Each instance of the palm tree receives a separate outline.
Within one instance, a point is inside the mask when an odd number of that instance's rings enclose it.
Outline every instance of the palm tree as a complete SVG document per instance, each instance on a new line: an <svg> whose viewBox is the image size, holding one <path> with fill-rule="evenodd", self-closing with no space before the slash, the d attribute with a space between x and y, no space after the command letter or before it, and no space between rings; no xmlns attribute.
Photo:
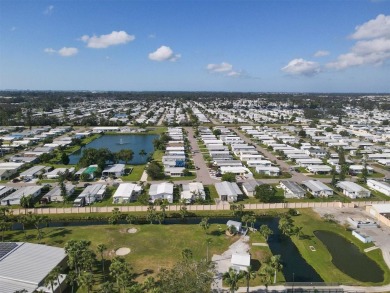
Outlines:
<svg viewBox="0 0 390 293"><path fill-rule="evenodd" d="M275 255L271 257L270 260L269 264L274 271L274 283L276 283L277 272L281 271L283 269L283 265L281 263L281 255Z"/></svg>
<svg viewBox="0 0 390 293"><path fill-rule="evenodd" d="M231 293L234 293L238 288L238 282L243 278L243 274L240 272L238 272L232 268L229 268L229 271L223 274L223 278L229 286Z"/></svg>
<svg viewBox="0 0 390 293"><path fill-rule="evenodd" d="M90 292L92 289L94 283L93 274L89 272L84 272L80 275L79 279L80 285L83 286L87 289L87 293L91 293Z"/></svg>
<svg viewBox="0 0 390 293"><path fill-rule="evenodd" d="M247 283L247 293L249 293L250 284L250 280L253 279L255 279L257 275L256 271L253 270L252 266L249 266L247 270L248 271L244 271L244 275L246 279Z"/></svg>
<svg viewBox="0 0 390 293"><path fill-rule="evenodd" d="M245 223L245 226L248 227L248 223L250 219L250 215L248 214L246 214L242 216L241 219L242 222Z"/></svg>
<svg viewBox="0 0 390 293"><path fill-rule="evenodd" d="M207 238L206 241L206 245L207 249L206 254L206 262L210 261L209 260L209 245L211 244L212 240L211 238Z"/></svg>
<svg viewBox="0 0 390 293"><path fill-rule="evenodd" d="M191 259L193 255L192 251L188 248L186 248L182 250L181 255L184 260L186 260Z"/></svg>
<svg viewBox="0 0 390 293"><path fill-rule="evenodd" d="M273 268L267 263L263 263L260 269L260 274L262 281L268 290L268 286L271 282L271 278L274 272Z"/></svg>
<svg viewBox="0 0 390 293"><path fill-rule="evenodd" d="M149 206L147 209L147 213L146 218L150 223L151 224L153 224L154 219L155 221L156 215L156 210L154 206L150 205Z"/></svg>
<svg viewBox="0 0 390 293"><path fill-rule="evenodd" d="M273 234L273 231L266 225L261 225L259 231L259 232L264 238L267 243L269 236Z"/></svg>
<svg viewBox="0 0 390 293"><path fill-rule="evenodd" d="M57 288L59 288L59 292L62 293L61 282L60 283L61 268L57 266L52 270L51 274L52 273L55 276L59 287Z"/></svg>
<svg viewBox="0 0 390 293"><path fill-rule="evenodd" d="M127 166L128 162L132 160L134 155L134 152L130 149L123 149L119 151L117 155L119 156L117 157L124 161Z"/></svg>
<svg viewBox="0 0 390 293"><path fill-rule="evenodd" d="M46 277L44 281L44 284L46 287L50 286L51 287L51 291L54 292L54 283L57 279L57 277L53 272L52 270Z"/></svg>
<svg viewBox="0 0 390 293"><path fill-rule="evenodd" d="M209 219L208 217L204 217L199 224L201 228L205 231L206 231L206 235L207 234L207 230L208 230L210 226Z"/></svg>
<svg viewBox="0 0 390 293"><path fill-rule="evenodd" d="M4 242L4 232L10 229L12 224L9 222L3 221L5 220L0 220L0 229L2 233L2 242Z"/></svg>
<svg viewBox="0 0 390 293"><path fill-rule="evenodd" d="M153 277L149 276L145 279L145 280L143 284L143 290L144 288L145 292L148 292L154 289L156 285L155 279Z"/></svg>
<svg viewBox="0 0 390 293"><path fill-rule="evenodd" d="M71 286L72 290L71 288L71 293L75 292L74 291L74 286L77 280L77 276L75 272L73 271L69 271L69 273L67 275L67 280L66 278L67 283Z"/></svg>
<svg viewBox="0 0 390 293"><path fill-rule="evenodd" d="M17 218L17 222L21 224L22 225L22 229L25 237L26 239L27 237L25 226L29 223L29 220L27 216L23 215L19 215Z"/></svg>
<svg viewBox="0 0 390 293"><path fill-rule="evenodd" d="M42 237L42 227L40 227L44 224L48 224L49 220L48 216L44 215L40 215L32 214L30 211L28 214L28 221L32 223L32 225L36 228L38 233L37 238L40 240Z"/></svg>
<svg viewBox="0 0 390 293"><path fill-rule="evenodd" d="M105 265L104 253L107 249L107 246L104 244L100 244L97 246L97 250L100 254L102 263L102 271L105 278L105 272L104 263Z"/></svg>
<svg viewBox="0 0 390 293"><path fill-rule="evenodd" d="M256 221L256 216L253 214L252 213L249 217L249 221L252 229L254 228L254 225Z"/></svg>
<svg viewBox="0 0 390 293"><path fill-rule="evenodd" d="M164 200L161 200L159 204L160 208L160 212L161 210L165 218L166 214L166 210L168 206L169 203L167 199L162 199Z"/></svg>

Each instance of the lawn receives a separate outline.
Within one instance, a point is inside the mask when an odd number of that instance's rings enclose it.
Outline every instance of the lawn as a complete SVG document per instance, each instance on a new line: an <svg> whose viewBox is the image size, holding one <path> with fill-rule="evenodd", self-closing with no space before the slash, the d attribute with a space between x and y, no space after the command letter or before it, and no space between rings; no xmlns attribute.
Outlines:
<svg viewBox="0 0 390 293"><path fill-rule="evenodd" d="M346 230L345 227L335 223L325 222L320 216L310 209L303 210L300 210L300 215L293 218L295 225L302 227L305 235L301 240L296 237L292 237L292 240L295 244L306 261L318 272L325 282L334 282L348 284L364 285L365 286L374 284L370 283L363 283L353 279L339 270L333 265L331 256L326 247L314 236L313 232L317 230L324 230L333 232L341 235L353 243L362 251L366 248L373 246L373 243L364 244L352 236L351 232ZM386 284L390 282L390 272L382 257L381 250L374 250L365 254L369 257L379 264L379 265L385 273L384 282L381 284ZM314 246L316 250L315 252L310 250L309 246Z"/></svg>
<svg viewBox="0 0 390 293"><path fill-rule="evenodd" d="M133 182L134 181L138 181L141 179L143 172L145 168L145 165L136 165L132 166L129 166L129 168L132 168L132 172L129 174L125 176L123 176L120 178L124 181L129 181Z"/></svg>
<svg viewBox="0 0 390 293"><path fill-rule="evenodd" d="M155 150L153 154L153 160L160 162L162 162L162 158L164 154L164 151L162 150Z"/></svg>
<svg viewBox="0 0 390 293"><path fill-rule="evenodd" d="M209 258L214 254L220 254L226 250L238 237L229 237L220 231L217 224L211 224L207 234L197 225L182 224L162 225L154 224L136 225L125 224L121 225L109 225L49 228L43 229L44 237L39 242L36 238L36 230L27 230L28 241L36 243L40 243L54 246L63 247L68 240L86 240L91 241L91 248L96 251L97 244L105 243L107 247L106 258L111 259L114 255L115 250L122 247L130 247L131 253L124 257L131 265L137 275L137 280L141 281L146 278L148 274L156 275L162 267L170 267L180 259L181 251L185 248L191 249L195 259L206 258L206 239L210 237L211 243L209 246ZM14 231L6 233L5 241L25 241L22 231ZM135 228L139 231L133 235L126 232L131 227ZM149 273L144 273L149 269Z"/></svg>

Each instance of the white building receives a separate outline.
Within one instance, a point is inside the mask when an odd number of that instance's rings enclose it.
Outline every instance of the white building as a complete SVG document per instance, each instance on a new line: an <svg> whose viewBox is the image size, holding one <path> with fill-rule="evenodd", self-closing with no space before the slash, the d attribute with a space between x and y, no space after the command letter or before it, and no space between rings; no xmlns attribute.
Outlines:
<svg viewBox="0 0 390 293"><path fill-rule="evenodd" d="M357 184L353 182L347 181L340 181L337 185L338 188L342 189L344 195L345 195L353 199L357 198L370 197L371 193L370 191Z"/></svg>
<svg viewBox="0 0 390 293"><path fill-rule="evenodd" d="M192 183L184 184L182 186L181 199L186 200L186 202L190 203L198 198L205 200L206 196L203 184L199 182L190 182Z"/></svg>
<svg viewBox="0 0 390 293"><path fill-rule="evenodd" d="M119 177L124 175L125 169L125 164L113 164L115 165L111 165L104 169L102 173L103 176L114 176Z"/></svg>
<svg viewBox="0 0 390 293"><path fill-rule="evenodd" d="M1 205L20 205L20 201L22 197L26 197L31 195L33 199L34 198L41 194L42 188L44 187L40 186L27 186L19 189L10 194L1 200Z"/></svg>
<svg viewBox="0 0 390 293"><path fill-rule="evenodd" d="M231 259L231 267L235 270L239 272L240 271L247 271L250 265L250 263L251 257L249 253L243 254L237 254L233 253Z"/></svg>
<svg viewBox="0 0 390 293"><path fill-rule="evenodd" d="M169 203L173 203L173 183L164 182L163 183L159 183L153 184L151 185L149 190L150 202L155 202L155 200L160 199L166 199Z"/></svg>
<svg viewBox="0 0 390 293"><path fill-rule="evenodd" d="M367 182L367 186L370 188L375 190L388 196L390 196L390 184L389 184L385 182L381 182L376 180L370 179L368 179Z"/></svg>
<svg viewBox="0 0 390 293"><path fill-rule="evenodd" d="M306 187L307 191L315 197L325 197L332 196L334 191L329 187L323 183L317 180L306 180L308 181L303 181L302 184Z"/></svg>
<svg viewBox="0 0 390 293"><path fill-rule="evenodd" d="M117 204L128 203L132 201L136 200L136 198L142 191L142 187L136 184L130 183L123 183L118 186L118 187L113 196L113 204Z"/></svg>
<svg viewBox="0 0 390 293"><path fill-rule="evenodd" d="M236 183L235 182L231 182L223 181L224 182L217 183L215 184L216 190L219 196L221 201L235 202L238 198L238 196L242 196L243 194Z"/></svg>

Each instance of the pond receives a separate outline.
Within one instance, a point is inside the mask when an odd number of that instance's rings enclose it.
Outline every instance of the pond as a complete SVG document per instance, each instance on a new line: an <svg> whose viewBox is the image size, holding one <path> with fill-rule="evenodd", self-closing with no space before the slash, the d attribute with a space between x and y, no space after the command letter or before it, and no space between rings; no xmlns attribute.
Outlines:
<svg viewBox="0 0 390 293"><path fill-rule="evenodd" d="M369 282L378 283L384 281L384 273L377 263L361 252L357 246L350 242L345 238L335 233L327 231L315 231L314 233L317 238L326 246L332 257L332 263L341 271L353 278L362 282Z"/></svg>
<svg viewBox="0 0 390 293"><path fill-rule="evenodd" d="M274 255L281 255L283 266L283 274L287 282L321 282L323 281L317 273L303 258L294 244L289 237L282 236L278 228L278 218L266 217L258 218L254 226L257 230L263 224L267 224L274 234L269 238L268 243L271 250ZM83 221L78 220L69 222L53 221L48 224L49 227L80 226L109 224L107 221L99 221L95 219ZM200 223L201 218L195 217L188 217L184 219L176 218L166 218L163 223L169 225L176 224L189 224L196 225ZM224 217L220 217L216 218L210 218L208 223L215 224L220 224L224 228L228 220L233 220L240 221L240 218ZM15 222L13 229L17 230L21 230L21 225ZM122 225L126 223L125 221L121 221ZM141 223L149 223L145 221L141 221Z"/></svg>
<svg viewBox="0 0 390 293"><path fill-rule="evenodd" d="M83 150L90 148L108 148L112 152L117 152L123 149L131 149L134 153L134 157L129 163L134 165L145 164L147 161L148 155L154 152L153 140L159 136L155 135L137 135L125 134L123 135L104 135L96 139L84 147L69 156L70 164L77 164L82 156ZM143 149L148 154L144 156L140 156L139 153Z"/></svg>

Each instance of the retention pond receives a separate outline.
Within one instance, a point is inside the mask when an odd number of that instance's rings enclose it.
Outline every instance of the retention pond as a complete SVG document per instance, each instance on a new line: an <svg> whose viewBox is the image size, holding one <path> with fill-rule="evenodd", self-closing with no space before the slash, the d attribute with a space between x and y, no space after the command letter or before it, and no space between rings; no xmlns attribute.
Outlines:
<svg viewBox="0 0 390 293"><path fill-rule="evenodd" d="M375 262L359 250L357 246L350 242L345 238L335 233L327 231L315 231L315 236L326 246L332 257L332 262L338 269L354 279L363 282L368 282L379 283L384 281L384 273L377 263Z"/></svg>
<svg viewBox="0 0 390 293"><path fill-rule="evenodd" d="M133 159L129 163L134 165L145 164L147 161L148 156L154 152L153 140L159 136L157 135L143 135L125 134L123 135L104 135L96 139L84 147L69 156L70 164L77 164L82 156L84 150L90 148L106 148L113 152L117 152L123 149L131 149L134 154ZM146 155L140 155L141 150L145 151Z"/></svg>

